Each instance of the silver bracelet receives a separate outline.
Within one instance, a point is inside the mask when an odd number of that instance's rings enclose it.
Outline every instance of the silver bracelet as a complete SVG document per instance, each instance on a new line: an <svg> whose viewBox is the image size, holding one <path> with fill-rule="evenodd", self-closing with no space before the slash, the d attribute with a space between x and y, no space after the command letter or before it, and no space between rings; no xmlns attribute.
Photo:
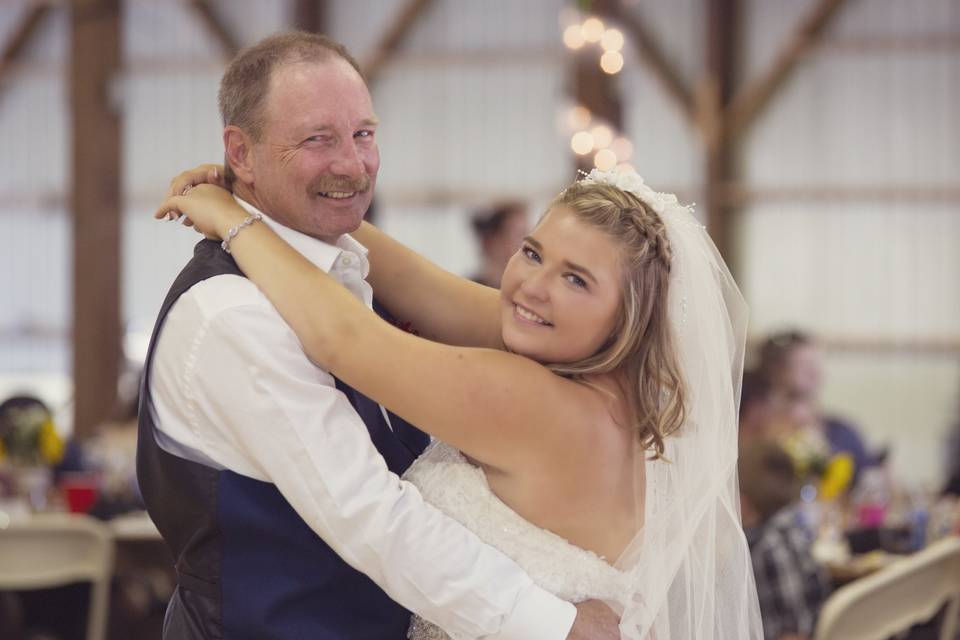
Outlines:
<svg viewBox="0 0 960 640"><path fill-rule="evenodd" d="M226 237L222 240L221 247L223 251L229 254L231 253L229 246L230 241L244 228L259 220L262 220L262 215L257 212L248 215L246 219L241 223L228 229Z"/></svg>

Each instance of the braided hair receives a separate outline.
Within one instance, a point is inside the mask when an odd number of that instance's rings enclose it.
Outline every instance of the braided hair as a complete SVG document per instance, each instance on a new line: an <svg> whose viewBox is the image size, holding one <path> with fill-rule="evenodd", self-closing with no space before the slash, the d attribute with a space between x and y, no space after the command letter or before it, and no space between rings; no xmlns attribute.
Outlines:
<svg viewBox="0 0 960 640"><path fill-rule="evenodd" d="M663 455L665 437L678 429L684 420L686 391L668 317L668 289L672 252L664 224L658 215L637 196L609 184L577 181L559 194L549 208L566 207L582 222L599 229L614 239L620 247L619 261L622 267L622 299L613 331L597 352L577 362L547 365L555 373L576 379L583 379L588 375L616 372L621 375L631 422L641 445L657 458Z"/></svg>

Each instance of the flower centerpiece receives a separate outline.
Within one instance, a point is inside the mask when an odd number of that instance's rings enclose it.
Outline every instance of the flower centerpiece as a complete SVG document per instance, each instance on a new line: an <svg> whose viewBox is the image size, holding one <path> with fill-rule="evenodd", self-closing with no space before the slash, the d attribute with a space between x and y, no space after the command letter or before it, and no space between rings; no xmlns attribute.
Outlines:
<svg viewBox="0 0 960 640"><path fill-rule="evenodd" d="M64 455L65 447L64 442L57 432L50 412L44 404L38 400L26 397L10 398L0 405L0 462L24 467L43 466L52 466L60 462Z"/></svg>

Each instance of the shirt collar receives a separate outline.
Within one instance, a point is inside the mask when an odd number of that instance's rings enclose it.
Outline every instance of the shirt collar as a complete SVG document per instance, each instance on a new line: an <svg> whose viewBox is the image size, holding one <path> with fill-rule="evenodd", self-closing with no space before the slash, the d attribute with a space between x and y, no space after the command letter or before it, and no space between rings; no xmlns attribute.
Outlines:
<svg viewBox="0 0 960 640"><path fill-rule="evenodd" d="M350 252L358 256L363 264L362 275L365 279L369 270L369 264L367 258L368 249L348 234L342 234L335 246L290 228L281 224L239 197L234 195L235 200L249 213L258 213L263 216L263 221L276 233L296 250L322 270L329 273L334 267L340 257L345 251Z"/></svg>

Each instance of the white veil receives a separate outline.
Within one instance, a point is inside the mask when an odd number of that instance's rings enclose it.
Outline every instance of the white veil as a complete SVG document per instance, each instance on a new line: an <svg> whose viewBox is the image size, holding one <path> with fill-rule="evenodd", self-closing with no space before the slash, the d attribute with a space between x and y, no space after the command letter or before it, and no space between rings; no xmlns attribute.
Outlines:
<svg viewBox="0 0 960 640"><path fill-rule="evenodd" d="M703 225L671 194L654 193L635 172L593 171L583 180L607 183L637 195L663 219L672 253L668 298L670 325L687 391L686 419L675 433L664 438L664 458L651 462L649 452L638 452L636 473L643 501L637 512L643 514L642 529L616 562L628 580L623 600L615 605L622 608L621 634L627 640L717 640L762 638L761 620L749 552L741 524L737 472L737 429L748 311L742 295Z"/></svg>

